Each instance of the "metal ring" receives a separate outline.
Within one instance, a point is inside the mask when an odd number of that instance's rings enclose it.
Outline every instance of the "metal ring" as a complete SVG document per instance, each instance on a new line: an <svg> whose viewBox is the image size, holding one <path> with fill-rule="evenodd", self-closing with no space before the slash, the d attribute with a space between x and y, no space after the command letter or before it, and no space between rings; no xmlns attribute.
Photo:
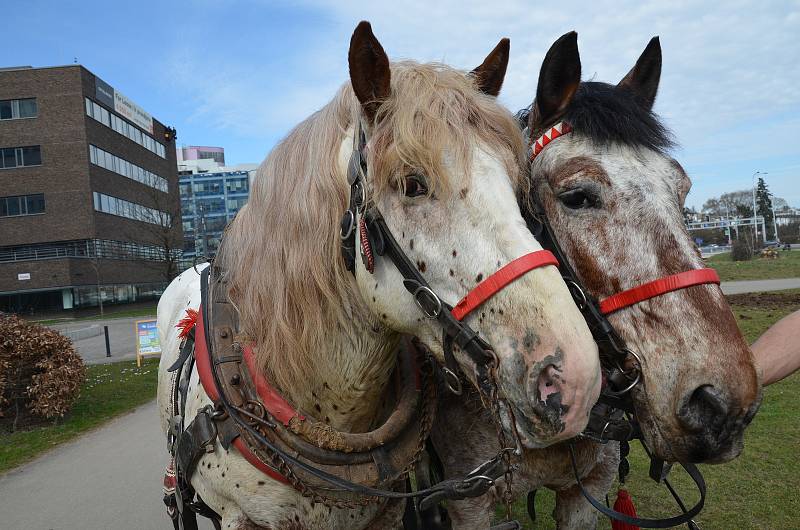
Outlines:
<svg viewBox="0 0 800 530"><path fill-rule="evenodd" d="M345 213L345 215L342 221L342 225L346 220L348 221L347 230L340 230L340 239L345 240L349 238L352 234L354 230L355 224L355 213L351 210L348 209Z"/></svg>
<svg viewBox="0 0 800 530"><path fill-rule="evenodd" d="M430 319L436 319L441 314L442 306L442 301L431 289L426 286L420 286L414 291L413 295L415 302L422 312ZM428 310L420 301L419 295L421 292L429 295L435 303L434 311L430 312Z"/></svg>
<svg viewBox="0 0 800 530"><path fill-rule="evenodd" d="M637 369L635 379L633 379L631 383L621 391L607 390L612 396L620 396L628 392L636 386L640 382L641 378L641 372Z"/></svg>
<svg viewBox="0 0 800 530"><path fill-rule="evenodd" d="M564 278L565 282L567 285L578 308L582 310L586 308L588 301L586 294L579 284L574 280ZM576 293L580 295L580 299L576 298Z"/></svg>
<svg viewBox="0 0 800 530"><path fill-rule="evenodd" d="M443 369L445 384L450 392L457 396L461 395L463 391L461 381L457 374L448 368L443 366Z"/></svg>
<svg viewBox="0 0 800 530"><path fill-rule="evenodd" d="M617 359L614 360L615 365L624 376L630 381L633 379L627 375L632 372L640 372L643 364L640 356L634 351L626 347L620 351L625 354L623 361L630 355L634 357L637 364L633 369L629 370L625 370L619 363ZM637 377L638 380L638 374Z"/></svg>
<svg viewBox="0 0 800 530"><path fill-rule="evenodd" d="M462 484L469 484L478 480L483 480L488 483L490 487L494 485L494 480L490 477L483 475L477 475L475 476L467 477L462 480Z"/></svg>
<svg viewBox="0 0 800 530"><path fill-rule="evenodd" d="M599 437L602 443L604 443L608 441L608 440L604 438L604 435L611 422L609 419L605 424L599 435Z"/></svg>

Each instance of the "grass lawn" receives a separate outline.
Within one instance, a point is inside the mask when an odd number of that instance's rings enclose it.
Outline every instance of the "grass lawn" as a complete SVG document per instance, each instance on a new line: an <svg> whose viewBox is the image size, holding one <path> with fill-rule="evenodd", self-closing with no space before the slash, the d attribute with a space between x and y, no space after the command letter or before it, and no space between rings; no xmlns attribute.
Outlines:
<svg viewBox="0 0 800 530"><path fill-rule="evenodd" d="M755 258L749 261L739 262L732 261L730 252L712 256L707 259L708 266L716 269L723 281L757 280L768 279L795 278L800 277L800 251L780 251L777 259L769 259Z"/></svg>
<svg viewBox="0 0 800 530"><path fill-rule="evenodd" d="M741 456L728 464L700 467L709 488L705 507L696 521L704 530L731 529L800 529L800 464L800 420L800 372L791 377L764 390L764 398L760 410L746 433L744 450ZM751 298L730 297L732 308L745 336L751 342L780 318L800 308L800 290L757 295L743 295ZM647 475L649 464L640 445L633 442L630 460L632 470L626 485L633 497L640 516L670 516L678 513L678 509L665 487L656 485ZM556 527L551 515L554 507L554 493L548 490L540 490L537 495L537 520L534 524L528 519L524 500L514 505L514 515L528 529L552 529ZM682 469L676 467L669 477L687 503L696 503L697 496L690 480ZM608 519L600 518L598 528L610 529ZM613 485L609 501L614 502L617 488Z"/></svg>
<svg viewBox="0 0 800 530"><path fill-rule="evenodd" d="M95 427L116 416L155 398L157 379L158 359L150 359L144 361L141 368L137 368L135 360L103 365L87 366L87 380L74 407L65 417L58 420L55 424L51 423L28 430L11 433L0 431L0 473L19 465L56 445L69 440Z"/></svg>

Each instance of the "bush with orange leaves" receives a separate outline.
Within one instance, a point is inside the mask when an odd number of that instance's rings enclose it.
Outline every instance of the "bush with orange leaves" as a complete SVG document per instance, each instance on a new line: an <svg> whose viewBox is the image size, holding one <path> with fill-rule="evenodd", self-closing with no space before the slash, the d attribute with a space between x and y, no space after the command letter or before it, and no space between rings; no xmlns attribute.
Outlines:
<svg viewBox="0 0 800 530"><path fill-rule="evenodd" d="M0 418L12 420L11 430L15 430L21 417L28 414L44 418L63 417L77 399L82 385L86 377L86 369L82 359L76 352L70 339L47 327L26 321L14 315L0 315Z"/></svg>

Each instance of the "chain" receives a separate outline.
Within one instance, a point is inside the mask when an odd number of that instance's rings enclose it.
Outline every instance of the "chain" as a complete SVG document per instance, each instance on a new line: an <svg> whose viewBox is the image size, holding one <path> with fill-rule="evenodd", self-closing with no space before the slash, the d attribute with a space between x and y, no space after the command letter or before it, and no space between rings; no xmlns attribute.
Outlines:
<svg viewBox="0 0 800 530"><path fill-rule="evenodd" d="M506 521L512 521L513 487L513 472L514 468L511 461L511 456L512 452L509 448L516 448L516 445L509 445L508 439L502 425L500 410L500 400L498 397L498 388L496 380L496 370L497 362L490 367L488 380L491 394L487 397L497 431L498 440L505 470L504 476L505 486L502 496L505 507L505 515Z"/></svg>

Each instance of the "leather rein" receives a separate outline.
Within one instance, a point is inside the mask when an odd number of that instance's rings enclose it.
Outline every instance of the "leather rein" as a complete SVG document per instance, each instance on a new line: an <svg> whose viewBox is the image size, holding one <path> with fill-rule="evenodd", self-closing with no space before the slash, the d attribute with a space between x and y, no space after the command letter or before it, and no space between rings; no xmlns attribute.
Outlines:
<svg viewBox="0 0 800 530"><path fill-rule="evenodd" d="M615 440L620 442L621 458L619 469L620 482L623 482L629 470L627 459L629 441L639 439L651 460L650 477L657 482L665 484L683 512L677 516L661 519L652 519L635 517L613 510L591 495L582 484L576 462L574 443L569 444L571 462L576 481L583 495L592 506L605 515L626 524L646 528L667 528L686 523L693 529L696 525L692 519L703 509L706 493L706 485L700 472L694 464L679 462L699 489L700 497L695 506L688 510L667 479L670 465L653 457L645 444L636 416L631 391L642 382L642 357L629 347L605 316L667 293L698 285L720 283L719 275L713 269L707 268L686 271L654 280L615 294L599 301L589 294L561 248L541 205L533 200L533 212L524 212L529 227L543 247L551 251L560 263L560 270L599 347L606 382L597 403L591 410L588 427L579 437L601 443ZM530 138L528 158L533 172L535 158L554 140L573 131L568 122L561 122L548 129L536 139ZM530 132L526 127L524 134L529 137ZM625 368L630 360L633 367Z"/></svg>

